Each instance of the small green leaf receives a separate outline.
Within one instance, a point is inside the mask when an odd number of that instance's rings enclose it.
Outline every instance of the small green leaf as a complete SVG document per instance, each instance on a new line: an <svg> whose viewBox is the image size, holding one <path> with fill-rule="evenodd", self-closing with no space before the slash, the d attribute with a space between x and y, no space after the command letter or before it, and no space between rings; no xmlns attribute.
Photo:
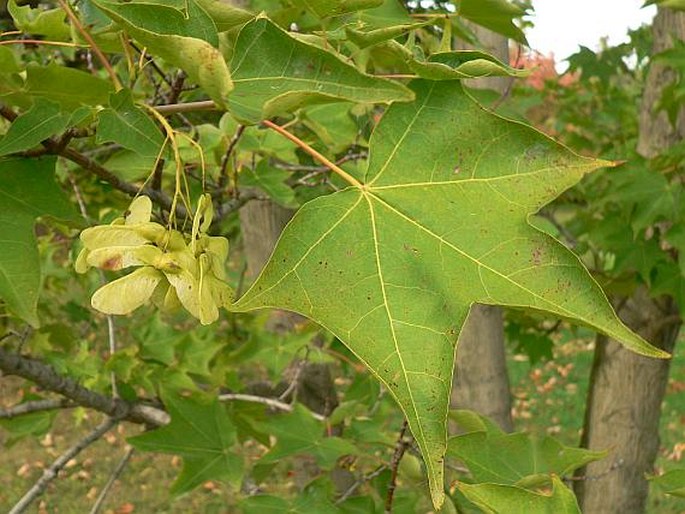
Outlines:
<svg viewBox="0 0 685 514"><path fill-rule="evenodd" d="M22 69L19 64L19 61L13 50L7 46L0 46L0 74L19 73ZM2 90L0 88L0 93Z"/></svg>
<svg viewBox="0 0 685 514"><path fill-rule="evenodd" d="M14 314L36 327L38 324L36 308L41 286L41 272L39 255L33 229L37 217L48 216L65 220L76 220L74 207L54 181L55 158L30 159L16 158L0 159L0 239L2 246L0 253L0 296Z"/></svg>
<svg viewBox="0 0 685 514"><path fill-rule="evenodd" d="M543 475L556 474L562 476L567 475L576 469L606 456L608 452L594 452L584 449L565 446L549 436L539 439L524 433L507 434L503 433L473 432L449 439L448 455L457 458L466 465L477 482L492 482L500 484L516 485L521 481L532 475Z"/></svg>
<svg viewBox="0 0 685 514"><path fill-rule="evenodd" d="M685 469L675 469L658 476L649 477L650 482L658 485L661 490L670 495L685 498Z"/></svg>
<svg viewBox="0 0 685 514"><path fill-rule="evenodd" d="M292 0L293 4L303 9L306 9L319 18L325 18L333 16L338 16L343 14L381 6L384 0Z"/></svg>
<svg viewBox="0 0 685 514"><path fill-rule="evenodd" d="M198 4L202 7L213 20L216 26L218 32L222 32L227 31L244 24L254 18L254 14L248 11L239 8L226 1L218 0L196 0Z"/></svg>
<svg viewBox="0 0 685 514"><path fill-rule="evenodd" d="M555 476L552 480L552 491L548 493L538 493L525 489L513 486L494 484L482 484L470 485L463 483L457 483L458 489L472 502L482 509L485 514L581 514L574 494Z"/></svg>
<svg viewBox="0 0 685 514"><path fill-rule="evenodd" d="M263 464L272 463L289 456L305 454L312 455L323 469L329 469L333 467L340 456L348 454L357 454L358 450L350 441L335 437L326 437L324 424L314 419L306 408L300 405L296 405L292 413L278 415L264 423L269 433L277 438L277 443L259 462Z"/></svg>
<svg viewBox="0 0 685 514"><path fill-rule="evenodd" d="M300 118L303 124L317 135L331 152L335 154L345 151L352 144L364 142L362 132L353 118L350 114L350 104L327 104L307 107L300 112Z"/></svg>
<svg viewBox="0 0 685 514"><path fill-rule="evenodd" d="M162 393L162 399L171 417L171 424L139 436L129 438L128 442L140 450L177 455L183 458L184 464L181 472L171 489L172 494L177 495L187 492L209 480L224 480L235 486L239 484L243 474L243 463L241 458L231 450L236 442L236 430L228 416L225 407L214 398L209 401L203 400L196 396L183 398L176 393Z"/></svg>
<svg viewBox="0 0 685 514"><path fill-rule="evenodd" d="M118 3L103 1L94 2L107 15L122 26L132 36L154 53L170 63L184 69L192 80L196 81L219 106L225 106L227 96L233 87L227 65L218 49L218 39L217 30L213 20L194 0L187 0L187 15L175 8L152 3Z"/></svg>
<svg viewBox="0 0 685 514"><path fill-rule="evenodd" d="M349 40L361 49L369 47L388 40L394 39L408 32L422 27L434 22L430 20L424 22L395 25L369 30L361 30L350 27L345 27L345 32Z"/></svg>
<svg viewBox="0 0 685 514"><path fill-rule="evenodd" d="M112 84L87 72L53 64L46 66L31 65L27 67L27 75L26 88L28 93L32 95L42 97L58 102L64 109L68 110L84 105L106 105L110 94L113 90Z"/></svg>
<svg viewBox="0 0 685 514"><path fill-rule="evenodd" d="M18 6L16 0L9 0L7 3L7 8L13 19L17 29L28 34L44 36L47 40L66 41L70 39L71 33L69 25L66 22L66 13L59 7L52 9L33 8L29 5Z"/></svg>
<svg viewBox="0 0 685 514"><path fill-rule="evenodd" d="M112 141L119 144L123 147L137 153L142 157L149 159L153 162L157 158L164 143L164 137L155 123L146 115L144 111L134 105L130 90L122 90L112 95L110 99L110 107L103 110L98 114L98 127L96 137L96 143L100 144Z"/></svg>
<svg viewBox="0 0 685 514"><path fill-rule="evenodd" d="M263 191L276 202L285 207L293 208L298 206L293 189L284 182L291 176L287 171L270 166L268 160L264 159L258 163L254 171L248 168L243 170L239 176L239 181L241 186L252 187L257 187Z"/></svg>
<svg viewBox="0 0 685 514"><path fill-rule="evenodd" d="M525 11L507 0L460 0L458 14L462 17L475 23L514 40L524 45L528 45L526 38L522 30L513 23L513 19L519 18L525 14Z"/></svg>
<svg viewBox="0 0 685 514"><path fill-rule="evenodd" d="M433 80L446 80L465 79L492 76L502 76L523 77L529 75L529 71L513 68L503 63L493 56L484 52L473 50L465 50L433 53L427 61L417 60L411 51L399 43L393 41L386 44L384 48L405 61L408 68L422 78Z"/></svg>
<svg viewBox="0 0 685 514"><path fill-rule="evenodd" d="M388 80L369 76L361 73L332 53L294 38L266 18L260 18L247 24L242 28L235 45L231 66L235 87L229 98L229 110L235 118L246 124L255 124L274 115L288 113L306 105L346 101L370 103L400 101L409 101L414 97L410 90L399 84Z"/></svg>
<svg viewBox="0 0 685 514"><path fill-rule="evenodd" d="M513 68L503 63L491 55L484 52L469 50L463 51L442 52L431 55L428 62L421 62L414 60L409 60L409 67L415 71L419 76L433 80L448 80L494 76L526 77L530 71Z"/></svg>
<svg viewBox="0 0 685 514"><path fill-rule="evenodd" d="M31 149L50 137L63 131L67 126L71 118L70 114L62 111L57 103L38 97L30 110L20 116L13 122L5 135L0 141L0 156Z"/></svg>

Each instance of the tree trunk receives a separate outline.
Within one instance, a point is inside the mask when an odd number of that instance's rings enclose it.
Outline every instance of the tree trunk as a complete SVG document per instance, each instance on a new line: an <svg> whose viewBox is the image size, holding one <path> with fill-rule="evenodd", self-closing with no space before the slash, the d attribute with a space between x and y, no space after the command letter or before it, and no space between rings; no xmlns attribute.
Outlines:
<svg viewBox="0 0 685 514"><path fill-rule="evenodd" d="M243 249L247 264L246 274L250 281L255 279L268 260L283 229L295 212L270 201L254 201L246 204L240 211L241 228L243 237ZM329 368L326 364L316 363L298 363L293 364L284 376L284 380L269 391L260 390L261 394L278 396L289 388L291 380L297 380L297 399L313 411L328 416L338 404L337 395ZM282 334L294 329L296 325L305 319L301 316L291 312L274 310L266 323L267 330ZM263 388L265 384L257 386Z"/></svg>
<svg viewBox="0 0 685 514"><path fill-rule="evenodd" d="M507 373L504 340L503 314L501 308L492 306L474 305L460 336L452 390L451 403L453 407L473 410L492 419L502 428L507 431L513 431L513 423L511 415L511 395ZM485 50L507 63L509 58L508 39L476 25L471 26ZM505 77L488 77L466 81L469 87L494 89L503 95L509 86L509 79Z"/></svg>
<svg viewBox="0 0 685 514"><path fill-rule="evenodd" d="M576 482L575 488L582 511L586 514L638 514L644 512L648 491L645 473L651 473L659 446L658 431L661 405L667 383L670 361L645 358L626 350L616 341L600 336L597 341L588 397L581 445L586 448L611 450L611 456L580 471L589 479ZM680 327L680 322L671 322L677 318L678 308L671 297L651 298L646 288L640 287L617 312L627 325L656 346L672 352ZM647 158L652 158L685 137L685 117L681 111L675 128L671 126L664 112L655 117L654 106L663 88L671 82L674 75L660 64L651 64L641 108L638 151ZM654 44L653 55L673 45L673 38L685 40L685 14L660 8L653 24Z"/></svg>

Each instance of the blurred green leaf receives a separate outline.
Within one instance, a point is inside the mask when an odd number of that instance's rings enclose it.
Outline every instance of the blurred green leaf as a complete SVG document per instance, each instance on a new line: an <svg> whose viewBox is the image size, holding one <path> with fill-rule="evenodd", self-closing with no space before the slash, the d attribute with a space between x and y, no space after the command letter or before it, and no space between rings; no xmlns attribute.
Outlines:
<svg viewBox="0 0 685 514"><path fill-rule="evenodd" d="M25 5L19 6L15 0L7 0L7 8L13 19L17 29L25 33L34 35L43 36L47 39L57 41L66 41L70 39L71 33L70 27L66 22L66 13L59 7L53 9L33 8L29 5Z"/></svg>
<svg viewBox="0 0 685 514"><path fill-rule="evenodd" d="M292 0L293 4L303 9L307 9L319 18L323 18L340 15L351 12L356 12L362 10L380 6L384 0Z"/></svg>
<svg viewBox="0 0 685 514"><path fill-rule="evenodd" d="M5 135L0 140L0 156L31 149L50 137L63 131L68 125L71 117L70 113L62 111L59 104L39 97L30 110L20 116L13 122Z"/></svg>
<svg viewBox="0 0 685 514"><path fill-rule="evenodd" d="M525 14L524 10L508 0L458 0L458 14L462 17L522 44L529 45L522 30L513 23L514 19L519 18Z"/></svg>
<svg viewBox="0 0 685 514"><path fill-rule="evenodd" d="M606 456L608 452L593 452L585 449L565 446L548 435L540 439L524 433L505 434L479 431L456 436L449 440L447 455L458 459L468 467L476 482L491 482L500 484L517 485L521 481L530 482L532 475L566 475L590 462L598 460Z"/></svg>
<svg viewBox="0 0 685 514"><path fill-rule="evenodd" d="M164 393L162 399L171 417L171 422L166 426L128 439L129 443L139 450L177 455L183 458L183 469L171 488L172 494L177 495L190 491L208 480L226 480L234 486L239 485L243 475L243 460L232 449L236 442L236 430L226 412L226 408L215 399L208 401L197 396L189 397L181 397L176 393Z"/></svg>
<svg viewBox="0 0 685 514"><path fill-rule="evenodd" d="M664 493L675 496L685 498L685 469L673 469L661 475L648 478L652 484L656 484Z"/></svg>
<svg viewBox="0 0 685 514"><path fill-rule="evenodd" d="M304 407L298 404L294 408L292 413L275 416L263 423L268 432L276 437L277 442L259 461L260 465L273 463L290 456L305 454L312 455L323 469L331 469L340 457L347 454L357 454L358 450L352 442L336 437L326 437L325 433L326 427L320 422L314 419L309 411Z"/></svg>
<svg viewBox="0 0 685 514"><path fill-rule="evenodd" d="M158 127L143 110L134 105L130 90L122 90L111 95L109 106L98 113L98 124L95 143L100 144L108 142L114 142L129 150L134 151L142 157L151 160L151 166L160 153L161 148L165 140Z"/></svg>
<svg viewBox="0 0 685 514"><path fill-rule="evenodd" d="M461 482L457 484L458 489L471 501L481 508L485 514L581 514L574 494L556 477L552 479L553 488L550 493L537 493L514 486L494 484L483 484L469 485Z"/></svg>
<svg viewBox="0 0 685 514"><path fill-rule="evenodd" d="M66 110L78 107L82 105L107 105L110 93L114 91L112 84L87 72L76 69L54 64L44 66L31 65L27 67L26 89L29 94L39 97L43 97L59 103Z"/></svg>
<svg viewBox="0 0 685 514"><path fill-rule="evenodd" d="M264 192L277 203L288 208L295 208L299 205L295 198L295 194L292 188L286 184L291 174L284 170L274 167L269 164L268 159L264 159L259 162L254 171L248 168L244 169L240 174L239 179L241 186L252 187L258 188Z"/></svg>
<svg viewBox="0 0 685 514"><path fill-rule="evenodd" d="M5 158L0 160L0 239L2 243L2 250L0 254L0 297L5 301L11 312L34 326L38 326L37 304L41 286L41 268L34 228L36 218L46 216L64 220L76 220L74 205L65 196L54 180L55 158L26 159L22 158Z"/></svg>

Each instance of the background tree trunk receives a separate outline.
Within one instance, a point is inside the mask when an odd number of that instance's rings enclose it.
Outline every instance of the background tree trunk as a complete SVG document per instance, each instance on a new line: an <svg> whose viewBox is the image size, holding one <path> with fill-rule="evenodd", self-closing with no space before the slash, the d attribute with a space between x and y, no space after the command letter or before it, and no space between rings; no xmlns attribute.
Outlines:
<svg viewBox="0 0 685 514"><path fill-rule="evenodd" d="M474 305L460 336L452 390L451 404L453 408L463 408L473 410L492 419L506 431L513 431L513 424L511 413L511 395L505 357L503 316L501 308L492 306ZM508 39L476 25L471 25L484 49L507 64L509 60ZM510 79L503 77L488 77L467 81L469 87L493 89L504 95L510 85Z"/></svg>
<svg viewBox="0 0 685 514"><path fill-rule="evenodd" d="M251 201L240 209L240 218L243 243L247 267L246 273L249 280L253 281L267 262L284 227L293 215L294 211L282 207L271 201ZM254 385L263 389L253 392L269 396L282 394L289 387L291 380L297 380L297 399L313 411L328 416L338 404L337 395L328 365L317 363L305 363L302 368L300 363L295 363L285 375L282 382L270 390L264 390L265 384ZM292 312L274 310L266 324L266 329L274 332L283 334L295 328L305 318Z"/></svg>
<svg viewBox="0 0 685 514"><path fill-rule="evenodd" d="M638 514L644 512L649 487L644 475L652 472L659 445L658 431L661 405L667 383L670 361L645 358L626 350L617 341L601 336L597 340L581 445L593 449L612 449L610 457L601 462L591 464L581 473L598 479L577 481L575 487L582 511L586 514ZM624 302L618 313L625 323L653 344L667 351L672 351L680 328L675 302L670 298L651 299L646 288L642 287ZM663 112L655 116L654 106L663 88L673 80L672 73L659 64L651 64L641 108L638 151L647 158L653 157L685 137L685 116L682 111L674 129ZM673 39L685 39L685 14L660 8L653 24L654 46L653 55L673 45Z"/></svg>

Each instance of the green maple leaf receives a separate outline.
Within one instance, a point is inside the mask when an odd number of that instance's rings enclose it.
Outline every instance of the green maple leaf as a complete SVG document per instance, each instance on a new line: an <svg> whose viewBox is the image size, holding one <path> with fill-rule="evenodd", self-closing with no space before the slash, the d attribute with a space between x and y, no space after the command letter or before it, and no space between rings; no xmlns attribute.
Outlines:
<svg viewBox="0 0 685 514"><path fill-rule="evenodd" d="M443 501L443 460L447 443L446 426L456 343L472 304L477 303L517 307L542 311L581 323L611 336L638 353L659 357L668 357L625 327L618 319L602 291L577 258L559 242L529 225L528 218L591 171L611 163L580 157L530 127L504 119L483 110L462 89L458 81L432 82L420 80L411 83L417 98L412 104L392 104L371 136L368 170L359 180L349 177L351 187L305 204L287 226L267 266L250 290L233 306L238 312L267 307L290 309L307 316L333 332L366 364L398 401L425 459L433 501L438 507Z"/></svg>
<svg viewBox="0 0 685 514"><path fill-rule="evenodd" d="M457 411L458 419L467 416L472 420L482 424L482 428L453 437L449 440L447 455L457 459L469 468L475 482L491 482L503 485L536 485L549 480L551 475L564 476L589 463L605 457L608 452L598 452L580 448L565 446L550 436L536 437L522 432L506 433L496 426L488 425L489 420L471 412ZM460 424L460 428L468 429Z"/></svg>
<svg viewBox="0 0 685 514"><path fill-rule="evenodd" d="M41 288L41 262L34 230L36 219L44 216L62 220L73 221L78 219L75 210L54 179L56 159L52 158L29 159L25 158L3 158L0 163L0 298L15 315L36 327L39 325L37 306Z"/></svg>
<svg viewBox="0 0 685 514"><path fill-rule="evenodd" d="M581 514L575 495L570 489L563 484L559 478L555 477L552 480L552 490L548 493L538 493L515 486L487 483L471 485L462 483L456 484L460 491L487 514L505 513L510 514L527 514L532 512L550 514Z"/></svg>
<svg viewBox="0 0 685 514"><path fill-rule="evenodd" d="M171 489L171 494L178 495L193 489L208 480L225 480L238 487L243 474L243 460L231 450L237 441L235 428L228 416L225 406L214 399L209 403L201 401L195 397L183 398L174 393L163 394L164 403L171 417L171 422L163 427L128 440L136 449L176 455L183 457L183 469Z"/></svg>
<svg viewBox="0 0 685 514"><path fill-rule="evenodd" d="M309 454L314 456L318 464L325 469L330 469L336 462L339 457L346 454L358 454L358 449L348 441L337 437L326 437L323 424L315 420L304 407L297 404L291 414L277 416L264 423L267 433L274 435L278 439L276 444L260 461L261 465L276 462L286 457L302 454Z"/></svg>

